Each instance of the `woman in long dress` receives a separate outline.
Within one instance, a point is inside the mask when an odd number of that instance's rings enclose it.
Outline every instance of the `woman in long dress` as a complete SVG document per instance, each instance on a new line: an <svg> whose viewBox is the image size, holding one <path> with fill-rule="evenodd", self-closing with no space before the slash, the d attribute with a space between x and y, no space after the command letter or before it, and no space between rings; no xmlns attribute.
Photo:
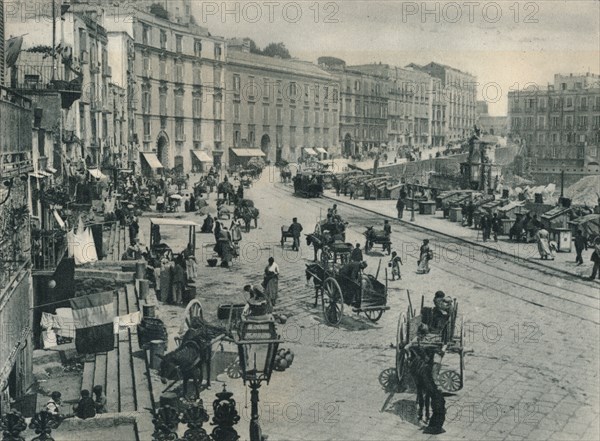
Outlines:
<svg viewBox="0 0 600 441"><path fill-rule="evenodd" d="M549 233L546 229L542 227L535 235L536 240L538 248L538 251L542 260L554 260L554 256L550 248L549 239Z"/></svg>
<svg viewBox="0 0 600 441"><path fill-rule="evenodd" d="M262 285L265 291L265 296L267 297L267 301L274 307L276 305L278 297L278 284L279 270L278 266L275 262L273 257L268 258L268 264L265 268L263 281Z"/></svg>
<svg viewBox="0 0 600 441"><path fill-rule="evenodd" d="M429 273L430 270L429 265L429 261L432 257L432 253L429 246L429 240L425 239L422 246L420 248L420 254L418 263L418 267L417 274L424 274Z"/></svg>

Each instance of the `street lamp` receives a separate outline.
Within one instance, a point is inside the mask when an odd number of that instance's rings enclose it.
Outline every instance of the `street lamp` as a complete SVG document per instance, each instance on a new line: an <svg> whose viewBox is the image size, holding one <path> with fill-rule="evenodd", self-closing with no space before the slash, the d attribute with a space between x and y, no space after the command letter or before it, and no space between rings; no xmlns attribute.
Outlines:
<svg viewBox="0 0 600 441"><path fill-rule="evenodd" d="M242 322L239 337L236 341L238 348L240 367L244 385L248 382L251 389L251 410L250 433L250 441L263 441L259 420L258 409L259 394L258 390L263 380L268 384L274 367L278 346L282 341L276 331L274 320L255 320L250 317Z"/></svg>

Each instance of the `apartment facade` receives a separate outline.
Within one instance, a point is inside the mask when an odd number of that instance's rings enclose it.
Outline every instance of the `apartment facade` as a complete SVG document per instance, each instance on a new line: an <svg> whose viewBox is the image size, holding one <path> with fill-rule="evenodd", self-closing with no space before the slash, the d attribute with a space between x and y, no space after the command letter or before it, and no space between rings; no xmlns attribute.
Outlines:
<svg viewBox="0 0 600 441"><path fill-rule="evenodd" d="M348 65L342 60L330 57L321 57L318 62L319 66L331 73L340 84L339 119L339 136L341 152L344 156L363 155L387 142L388 97L387 92L387 79L378 73L365 72Z"/></svg>
<svg viewBox="0 0 600 441"><path fill-rule="evenodd" d="M599 162L600 132L600 77L596 74L587 73L579 75L567 75L555 74L554 83L545 88L523 91L511 91L508 95L508 122L510 136L524 144L528 165L528 171L540 182L557 182L559 174L564 171L568 182L572 182L584 176L600 172Z"/></svg>
<svg viewBox="0 0 600 441"><path fill-rule="evenodd" d="M173 168L189 171L198 152L202 152L216 164L220 164L223 153L223 102L225 43L223 39L211 36L208 30L181 18L175 21L173 16L156 15L139 7L127 22L116 18L122 12L119 8L106 6L107 24L110 32L123 32L131 36L133 43L133 70L135 77L130 83L133 89L131 100L134 116L132 137L139 153L142 169Z"/></svg>
<svg viewBox="0 0 600 441"><path fill-rule="evenodd" d="M229 41L226 69L226 84L227 88L225 112L226 130L226 143L232 150L241 149L260 149L266 159L275 162L280 160L295 161L306 155L317 155L322 158L338 153L339 99L339 85L336 78L312 63L295 60L274 58L249 53L248 41Z"/></svg>
<svg viewBox="0 0 600 441"><path fill-rule="evenodd" d="M476 82L476 77L470 74L449 66L433 62L423 66L420 66L413 63L407 66L427 73L431 76L439 79L441 83L441 98L440 103L445 105L446 110L445 114L446 118L445 133L446 142L454 142L467 139L472 133L477 117Z"/></svg>

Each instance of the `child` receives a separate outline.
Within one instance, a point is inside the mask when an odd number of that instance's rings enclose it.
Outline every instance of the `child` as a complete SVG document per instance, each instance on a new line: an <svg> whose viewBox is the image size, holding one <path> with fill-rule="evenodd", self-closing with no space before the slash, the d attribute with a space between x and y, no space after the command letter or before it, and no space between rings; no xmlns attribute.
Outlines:
<svg viewBox="0 0 600 441"><path fill-rule="evenodd" d="M392 281L396 280L396 276L400 281L401 279L400 265L403 265L401 258L396 254L398 253L394 251L391 256L392 256L391 260L388 265L392 268Z"/></svg>

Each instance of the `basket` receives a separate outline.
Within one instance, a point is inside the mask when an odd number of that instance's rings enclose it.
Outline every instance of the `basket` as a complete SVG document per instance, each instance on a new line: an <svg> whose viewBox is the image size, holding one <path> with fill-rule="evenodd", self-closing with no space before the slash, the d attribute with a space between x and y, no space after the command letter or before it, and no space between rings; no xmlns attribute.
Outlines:
<svg viewBox="0 0 600 441"><path fill-rule="evenodd" d="M208 262L209 267L216 267L218 260L219 259L213 258L209 259L207 259L207 264Z"/></svg>

